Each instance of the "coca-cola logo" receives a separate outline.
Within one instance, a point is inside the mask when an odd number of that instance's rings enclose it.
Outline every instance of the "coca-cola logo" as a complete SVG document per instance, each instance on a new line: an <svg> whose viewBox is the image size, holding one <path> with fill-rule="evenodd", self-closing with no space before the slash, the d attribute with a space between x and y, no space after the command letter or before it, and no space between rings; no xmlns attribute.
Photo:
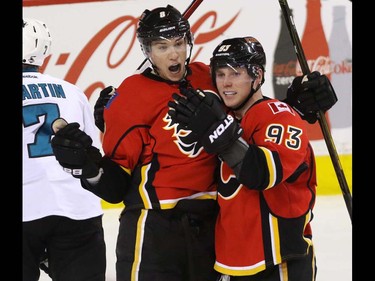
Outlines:
<svg viewBox="0 0 375 281"><path fill-rule="evenodd" d="M307 60L307 64L311 72L314 71L318 71L322 74L329 75L332 73L339 74L343 74L352 73L352 60L350 59L344 60L340 62L337 63L333 61L331 61L329 57L325 56L319 56L317 59L313 60ZM299 63L297 63L296 74L298 75L302 75L302 73L301 68Z"/></svg>
<svg viewBox="0 0 375 281"><path fill-rule="evenodd" d="M322 74L329 75L330 73L330 58L327 56L319 56L315 59L308 59L307 62L308 67L311 72L315 71L319 71ZM300 64L298 63L297 65L296 72L298 76L302 75L302 72Z"/></svg>
<svg viewBox="0 0 375 281"><path fill-rule="evenodd" d="M352 73L352 61L351 59L347 59L340 62L336 63L332 61L331 64L331 73L340 74L345 74Z"/></svg>
<svg viewBox="0 0 375 281"><path fill-rule="evenodd" d="M93 36L78 54L76 58L71 65L63 79L72 83L76 84L85 67L90 61L93 54L110 35L115 31L119 32L115 39L110 46L107 53L106 62L107 67L111 69L117 68L125 63L131 51L134 47L139 48L136 38L136 29L139 18L130 15L126 15L115 19L106 25ZM238 12L225 23L220 26L217 26L218 15L216 11L208 11L199 18L195 23L191 25L191 30L195 37L194 42L194 55L191 59L192 62L197 59L205 44L214 40L227 31L233 24L237 18L240 12ZM51 60L51 57L58 56L55 64L65 64L70 53L66 52L59 55L52 53L45 61L40 71L44 72ZM117 45L123 36L130 38L125 49L123 47L123 55L117 60L113 58L112 53L116 49ZM94 81L84 89L82 89L89 98L97 89L103 89L106 85L101 81ZM118 31L120 26L124 26L122 30Z"/></svg>

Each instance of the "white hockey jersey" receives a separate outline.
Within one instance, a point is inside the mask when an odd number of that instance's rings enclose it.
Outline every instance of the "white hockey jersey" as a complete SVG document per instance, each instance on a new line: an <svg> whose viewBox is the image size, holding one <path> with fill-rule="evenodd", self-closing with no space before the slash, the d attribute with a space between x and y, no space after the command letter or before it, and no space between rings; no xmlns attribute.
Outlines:
<svg viewBox="0 0 375 281"><path fill-rule="evenodd" d="M80 180L65 172L54 156L51 145L51 140L53 133L51 125L56 118L64 118L68 123L78 122L82 130L92 137L94 146L101 148L99 130L95 127L92 109L85 94L76 86L63 80L37 72L23 72L23 96L22 119L23 133L23 192L22 196L23 206L23 221L29 221L52 215L63 216L78 220L90 218L103 214L99 197L81 187Z"/></svg>

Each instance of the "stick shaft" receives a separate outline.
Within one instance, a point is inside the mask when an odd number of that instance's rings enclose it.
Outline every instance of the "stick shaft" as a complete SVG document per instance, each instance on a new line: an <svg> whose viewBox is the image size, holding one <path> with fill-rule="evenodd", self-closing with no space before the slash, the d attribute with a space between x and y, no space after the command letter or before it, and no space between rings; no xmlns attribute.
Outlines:
<svg viewBox="0 0 375 281"><path fill-rule="evenodd" d="M184 19L188 19L194 12L197 8L203 1L204 0L193 0L186 10L184 11L182 15ZM136 71L139 71L144 65L147 61L148 61L146 57L141 64L138 67Z"/></svg>
<svg viewBox="0 0 375 281"><path fill-rule="evenodd" d="M321 111L319 111L317 116L325 141L327 147L335 170L348 212L351 220L352 220L352 197L340 162L339 157L328 126L324 113ZM287 0L278 0L291 37L300 66L302 71L305 75L311 73L303 50L302 45L297 32L289 6Z"/></svg>

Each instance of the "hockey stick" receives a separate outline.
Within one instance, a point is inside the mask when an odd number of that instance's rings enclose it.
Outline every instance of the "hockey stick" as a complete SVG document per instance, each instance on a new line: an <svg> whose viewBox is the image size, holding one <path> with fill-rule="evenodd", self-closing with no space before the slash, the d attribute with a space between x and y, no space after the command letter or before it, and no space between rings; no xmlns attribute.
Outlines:
<svg viewBox="0 0 375 281"><path fill-rule="evenodd" d="M320 110L317 115L322 132L336 173L345 202L351 221L352 219L352 197L340 162L337 151L330 132L324 113ZM279 3L291 37L299 63L300 63L303 74L305 75L311 73L303 50L302 45L297 32L289 6L287 0L279 0Z"/></svg>
<svg viewBox="0 0 375 281"><path fill-rule="evenodd" d="M188 7L182 14L183 18L187 20L194 12L197 8L203 1L204 0L193 0L191 4ZM146 57L144 60L139 66L136 71L137 72L141 70L144 65L148 60Z"/></svg>

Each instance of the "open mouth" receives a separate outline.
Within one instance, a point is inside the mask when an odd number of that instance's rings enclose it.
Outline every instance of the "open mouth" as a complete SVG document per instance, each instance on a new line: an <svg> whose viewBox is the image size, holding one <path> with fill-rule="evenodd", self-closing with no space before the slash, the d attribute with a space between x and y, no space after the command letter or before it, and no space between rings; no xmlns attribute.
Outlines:
<svg viewBox="0 0 375 281"><path fill-rule="evenodd" d="M177 73L180 71L181 67L181 66L180 64L176 64L176 65L171 66L168 68L170 72Z"/></svg>

